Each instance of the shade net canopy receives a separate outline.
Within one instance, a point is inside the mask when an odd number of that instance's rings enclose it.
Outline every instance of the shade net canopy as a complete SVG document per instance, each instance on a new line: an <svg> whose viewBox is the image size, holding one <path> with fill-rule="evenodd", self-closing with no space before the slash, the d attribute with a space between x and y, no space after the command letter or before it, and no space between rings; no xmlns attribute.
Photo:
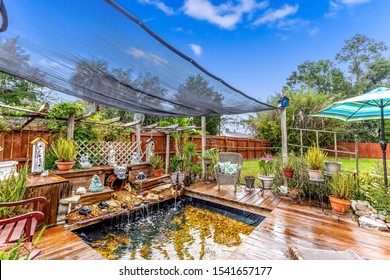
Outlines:
<svg viewBox="0 0 390 280"><path fill-rule="evenodd" d="M91 0L82 1L78 0L58 1L32 0L1 0L2 23L0 35L0 71L34 82L38 84L82 99L128 111L161 116L196 116L240 114L275 109L274 107L259 101L236 89L203 68L194 61L170 45L131 14L132 1L120 0L115 1Z"/></svg>

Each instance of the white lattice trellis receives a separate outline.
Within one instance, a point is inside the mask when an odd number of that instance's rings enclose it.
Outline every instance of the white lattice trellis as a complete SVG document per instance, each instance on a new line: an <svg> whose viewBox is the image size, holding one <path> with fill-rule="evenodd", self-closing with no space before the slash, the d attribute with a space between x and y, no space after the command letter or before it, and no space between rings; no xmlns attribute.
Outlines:
<svg viewBox="0 0 390 280"><path fill-rule="evenodd" d="M132 163L134 160L134 158L141 159L144 154L138 155L136 151L140 143L134 142L135 143L127 142L110 142L100 141L88 143L88 142L80 140L76 140L77 148L77 157L79 160L81 156L88 153L90 162L93 165L105 165L109 164L110 155L110 151L114 150L115 159L115 163L119 165Z"/></svg>

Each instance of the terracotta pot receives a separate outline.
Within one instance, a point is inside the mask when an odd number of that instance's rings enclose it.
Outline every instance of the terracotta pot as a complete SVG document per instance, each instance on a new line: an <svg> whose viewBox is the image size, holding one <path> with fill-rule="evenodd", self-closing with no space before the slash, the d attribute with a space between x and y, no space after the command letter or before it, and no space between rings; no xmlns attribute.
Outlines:
<svg viewBox="0 0 390 280"><path fill-rule="evenodd" d="M283 168L284 176L287 178L293 178L294 170L295 169L289 169L285 168L284 170Z"/></svg>
<svg viewBox="0 0 390 280"><path fill-rule="evenodd" d="M310 169L308 170L309 174L309 178L312 180L320 180L321 178L321 174L319 170L314 170Z"/></svg>
<svg viewBox="0 0 390 280"><path fill-rule="evenodd" d="M58 170L63 171L67 171L71 170L71 169L75 163L75 161L71 162L61 162L57 161L54 163L56 163Z"/></svg>
<svg viewBox="0 0 390 280"><path fill-rule="evenodd" d="M341 199L330 196L329 197L329 198L331 205L333 211L338 214L344 214L348 213L352 202L353 201L349 200Z"/></svg>
<svg viewBox="0 0 390 280"><path fill-rule="evenodd" d="M161 177L162 175L162 170L160 169L154 169L153 171L154 177Z"/></svg>

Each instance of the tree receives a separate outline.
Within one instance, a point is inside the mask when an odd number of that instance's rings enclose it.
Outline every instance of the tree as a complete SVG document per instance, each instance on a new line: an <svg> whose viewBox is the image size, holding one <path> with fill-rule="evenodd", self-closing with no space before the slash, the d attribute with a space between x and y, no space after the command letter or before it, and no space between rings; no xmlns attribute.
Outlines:
<svg viewBox="0 0 390 280"><path fill-rule="evenodd" d="M291 75L287 78L287 82L285 88L287 90L301 91L302 90L312 90L316 93L325 94L342 97L350 89L351 85L345 77L343 72L335 66L333 62L329 60L320 60L316 62L312 61L306 61L302 64L298 65L297 70L294 70Z"/></svg>
<svg viewBox="0 0 390 280"><path fill-rule="evenodd" d="M389 47L382 41L378 42L373 39L361 34L356 34L350 39L346 40L344 45L340 52L336 53L336 60L340 63L348 63L348 70L351 76L351 79L355 87L361 95L363 93L366 87L365 83L362 79L367 73L370 65L373 65L375 61L381 59L383 54Z"/></svg>
<svg viewBox="0 0 390 280"><path fill-rule="evenodd" d="M286 113L287 117L287 128L318 129L326 129L328 130L343 126L344 123L334 119L316 118L309 115L316 112L333 102L332 99L328 94L314 94L309 91L306 92L285 92L285 95L289 97L290 101L290 105L287 109ZM270 140L275 151L280 151L281 139L281 119L280 112L277 110L259 113L255 116L250 116L249 120L249 124L252 128L252 130L258 133L254 136L261 139ZM288 143L299 145L300 143L300 130L288 129ZM303 138L303 145L308 146L312 146L316 144L315 134L306 132ZM331 144L333 139L333 135L324 135L320 139L320 145L325 146ZM270 103L276 105L279 95L273 97ZM294 150L298 148L288 147Z"/></svg>
<svg viewBox="0 0 390 280"><path fill-rule="evenodd" d="M175 100L176 103L181 104L186 104L191 99L195 100L193 108L186 109L177 104L176 109L180 111L185 115L189 113L193 110L196 110L196 106L200 106L204 109L205 108L209 108L218 107L222 106L223 95L217 92L214 87L210 86L208 81L204 79L200 74L196 76L189 76L186 80L184 84L179 85ZM216 115L214 116L208 116L206 119L206 130L209 134L214 135L219 134L220 129L221 115ZM194 124L200 127L201 123L201 117L194 117Z"/></svg>
<svg viewBox="0 0 390 280"><path fill-rule="evenodd" d="M369 65L368 66L368 71L363 80L366 81L367 86L365 90L366 91L368 91L380 86L390 87L390 59L386 59L382 58L374 62Z"/></svg>

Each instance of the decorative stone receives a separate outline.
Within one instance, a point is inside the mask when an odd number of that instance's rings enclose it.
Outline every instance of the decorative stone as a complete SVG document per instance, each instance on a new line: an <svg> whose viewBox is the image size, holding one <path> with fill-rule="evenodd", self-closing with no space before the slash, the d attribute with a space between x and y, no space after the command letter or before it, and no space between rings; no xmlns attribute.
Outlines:
<svg viewBox="0 0 390 280"><path fill-rule="evenodd" d="M103 191L104 187L102 183L101 182L100 177L96 174L94 174L89 189L90 192L98 192Z"/></svg>
<svg viewBox="0 0 390 280"><path fill-rule="evenodd" d="M141 202L134 202L133 206L136 207L140 206L141 204Z"/></svg>
<svg viewBox="0 0 390 280"><path fill-rule="evenodd" d="M368 203L370 202L364 201L363 201L363 205L367 207L368 207L372 206Z"/></svg>
<svg viewBox="0 0 390 280"><path fill-rule="evenodd" d="M103 201L100 201L102 202L99 202L97 206L101 209L106 209L110 206L109 205L107 202Z"/></svg>
<svg viewBox="0 0 390 280"><path fill-rule="evenodd" d="M379 219L376 219L376 223L377 222L383 225L385 225L387 224L383 221Z"/></svg>
<svg viewBox="0 0 390 280"><path fill-rule="evenodd" d="M353 211L357 211L356 207L357 201L356 200L352 200L351 205L351 206L353 210Z"/></svg>
<svg viewBox="0 0 390 280"><path fill-rule="evenodd" d="M373 208L372 211L374 214L378 214L378 211L377 210Z"/></svg>
<svg viewBox="0 0 390 280"><path fill-rule="evenodd" d="M128 207L126 203L122 203L121 206L123 209L129 208Z"/></svg>
<svg viewBox="0 0 390 280"><path fill-rule="evenodd" d="M355 214L356 215L360 217L361 216L366 216L366 212L362 211L356 211Z"/></svg>
<svg viewBox="0 0 390 280"><path fill-rule="evenodd" d="M383 224L376 221L368 218L366 217L359 217L358 222L360 226L361 227L363 228L374 229L382 231L387 230L387 228L386 224Z"/></svg>
<svg viewBox="0 0 390 280"><path fill-rule="evenodd" d="M367 207L362 204L358 203L357 205L356 203L356 209L359 211L366 211L364 212L368 211Z"/></svg>
<svg viewBox="0 0 390 280"><path fill-rule="evenodd" d="M127 178L127 165L115 165L114 168L114 174L117 175L117 178L123 180Z"/></svg>
<svg viewBox="0 0 390 280"><path fill-rule="evenodd" d="M148 191L144 191L140 194L144 197L146 196L150 193Z"/></svg>
<svg viewBox="0 0 390 280"><path fill-rule="evenodd" d="M89 157L88 155L85 155L81 156L79 163L81 168L91 168L92 166L92 165L89 161Z"/></svg>
<svg viewBox="0 0 390 280"><path fill-rule="evenodd" d="M378 218L383 221L386 221L386 217L382 214L378 214Z"/></svg>
<svg viewBox="0 0 390 280"><path fill-rule="evenodd" d="M77 188L75 193L78 195L86 194L87 191L85 187L80 187L78 188Z"/></svg>
<svg viewBox="0 0 390 280"><path fill-rule="evenodd" d="M375 220L378 219L378 215L374 214L372 214L371 213L370 218Z"/></svg>
<svg viewBox="0 0 390 280"><path fill-rule="evenodd" d="M78 213L81 215L87 216L87 215L91 213L91 211L88 206L85 206L81 207L81 208Z"/></svg>
<svg viewBox="0 0 390 280"><path fill-rule="evenodd" d="M387 226L390 230L390 223L386 223Z"/></svg>
<svg viewBox="0 0 390 280"><path fill-rule="evenodd" d="M160 199L159 198L158 196L153 194L154 193L149 193L146 197L147 200L151 202L156 202Z"/></svg>

